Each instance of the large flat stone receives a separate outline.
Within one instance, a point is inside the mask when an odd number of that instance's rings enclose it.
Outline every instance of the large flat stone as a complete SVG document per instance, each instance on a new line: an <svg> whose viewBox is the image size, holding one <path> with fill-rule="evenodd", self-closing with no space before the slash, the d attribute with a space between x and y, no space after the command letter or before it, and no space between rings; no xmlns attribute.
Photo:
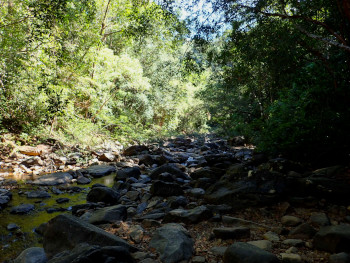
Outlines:
<svg viewBox="0 0 350 263"><path fill-rule="evenodd" d="M48 257L50 258L56 254L65 250L71 250L79 244L84 242L91 245L108 246L119 246L124 247L132 251L136 251L137 250L122 239L103 230L91 224L85 222L74 216L65 214L62 214L48 221L44 235L43 246Z"/></svg>
<svg viewBox="0 0 350 263"><path fill-rule="evenodd" d="M328 226L321 228L319 232L317 232L313 240L313 244L316 249L322 250L334 253L343 252L350 252L350 225L337 225L335 226Z"/></svg>
<svg viewBox="0 0 350 263"><path fill-rule="evenodd" d="M93 213L89 219L89 223L94 224L113 223L117 221L124 220L126 219L127 215L127 210L126 206L120 205L116 205L114 206L106 207L98 210L94 212Z"/></svg>
<svg viewBox="0 0 350 263"><path fill-rule="evenodd" d="M116 172L116 168L114 166L106 165L95 165L90 167L89 167L83 170L82 172L90 175L95 178L99 178L107 175L111 173Z"/></svg>
<svg viewBox="0 0 350 263"><path fill-rule="evenodd" d="M280 262L278 258L273 254L255 246L247 243L239 242L234 243L234 244L227 248L224 255L223 262L226 263L276 263Z"/></svg>
<svg viewBox="0 0 350 263"><path fill-rule="evenodd" d="M63 172L59 172L55 173L44 175L39 178L35 180L34 180L32 184L46 186L52 186L56 185L65 184L71 183L71 182L73 178L71 174Z"/></svg>

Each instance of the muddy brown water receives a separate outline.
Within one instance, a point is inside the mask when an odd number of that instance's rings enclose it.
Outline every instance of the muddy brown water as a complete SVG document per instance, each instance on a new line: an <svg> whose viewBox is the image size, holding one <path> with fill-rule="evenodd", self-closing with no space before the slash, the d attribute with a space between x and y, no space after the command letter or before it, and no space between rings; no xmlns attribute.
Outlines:
<svg viewBox="0 0 350 263"><path fill-rule="evenodd" d="M35 179L27 177L19 178L5 178L20 180L18 189L12 189L11 191L13 195L12 200L8 203L7 207L0 212L0 262L4 262L16 258L24 249L35 246L42 247L42 237L35 233L34 229L41 224L47 222L54 217L63 213L70 213L71 207L75 205L86 203L86 196L93 184L99 183L111 187L113 184L115 174L111 174L101 178L93 179L91 183L87 185L78 185L74 183L67 186L78 186L84 189L82 192L76 193L71 193L65 192L62 194L53 194L49 189L48 191L52 198L42 199L28 199L23 192L36 190L38 187L23 183L26 180L30 180ZM36 209L27 214L23 215L10 214L10 211L12 207L22 204L33 204ZM68 210L65 212L59 212L49 213L45 210L49 208L64 208ZM19 229L12 231L6 230L9 223L14 223L19 226ZM70 202L59 204L55 201L59 198L69 198Z"/></svg>

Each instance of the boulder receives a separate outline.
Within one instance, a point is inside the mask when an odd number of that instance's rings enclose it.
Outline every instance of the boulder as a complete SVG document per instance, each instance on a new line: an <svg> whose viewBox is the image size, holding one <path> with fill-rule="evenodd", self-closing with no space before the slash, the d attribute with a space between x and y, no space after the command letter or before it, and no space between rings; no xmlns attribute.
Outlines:
<svg viewBox="0 0 350 263"><path fill-rule="evenodd" d="M8 190L4 189L0 189L0 209L6 206L8 202L12 199L12 193Z"/></svg>
<svg viewBox="0 0 350 263"><path fill-rule="evenodd" d="M197 223L211 218L213 214L212 213L206 206L200 206L195 208L187 210L185 209L176 209L171 211L165 216L163 221L166 222L174 222L193 223Z"/></svg>
<svg viewBox="0 0 350 263"><path fill-rule="evenodd" d="M130 253L125 247L117 246L108 246L102 247L94 245L90 245L86 243L80 244L71 251L70 252L66 251L59 253L47 263L86 263L90 262L107 263L116 262L131 263L135 262Z"/></svg>
<svg viewBox="0 0 350 263"><path fill-rule="evenodd" d="M191 178L196 180L200 178L207 178L218 179L223 175L225 174L225 171L221 169L213 167L201 167L190 174L190 176Z"/></svg>
<svg viewBox="0 0 350 263"><path fill-rule="evenodd" d="M183 191L181 187L181 186L176 183L165 182L161 181L154 181L151 187L150 192L153 196L159 196L163 197L176 196L183 195L184 192Z"/></svg>
<svg viewBox="0 0 350 263"><path fill-rule="evenodd" d="M92 166L83 170L82 169L82 173L86 173L90 175L95 178L99 178L107 175L116 171L116 169L114 166L106 165L96 165Z"/></svg>
<svg viewBox="0 0 350 263"><path fill-rule="evenodd" d="M13 214L26 214L33 210L35 209L33 208L35 208L33 204L22 204L11 208L10 213Z"/></svg>
<svg viewBox="0 0 350 263"><path fill-rule="evenodd" d="M282 224L282 225L287 226L296 226L302 223L302 220L299 218L294 216L288 215L284 216L283 216L281 220Z"/></svg>
<svg viewBox="0 0 350 263"><path fill-rule="evenodd" d="M299 239L285 239L282 243L283 245L295 247L301 247L305 245L305 242L303 240Z"/></svg>
<svg viewBox="0 0 350 263"><path fill-rule="evenodd" d="M28 198L50 198L51 196L48 192L41 190L36 190L38 191L34 191L26 192L27 199Z"/></svg>
<svg viewBox="0 0 350 263"><path fill-rule="evenodd" d="M108 246L120 246L135 252L136 249L122 239L99 228L91 224L85 222L74 216L66 214L62 214L50 220L47 225L44 234L43 245L47 256L50 258L56 254L65 250L71 250L79 244L85 242L91 245Z"/></svg>
<svg viewBox="0 0 350 263"><path fill-rule="evenodd" d="M305 223L298 226L291 230L288 236L289 238L304 239L308 239L313 238L317 231L310 225L306 223Z"/></svg>
<svg viewBox="0 0 350 263"><path fill-rule="evenodd" d="M202 197L205 193L205 190L201 188L192 188L194 189L190 189L185 192L190 196L197 198L198 198Z"/></svg>
<svg viewBox="0 0 350 263"><path fill-rule="evenodd" d="M142 155L138 156L139 160L139 165L145 164L144 165L152 166L153 164L157 164L158 162L154 156L147 154Z"/></svg>
<svg viewBox="0 0 350 263"><path fill-rule="evenodd" d="M106 152L108 153L102 153L102 154L98 156L98 160L104 162L113 162L116 158L116 156L112 153L110 153Z"/></svg>
<svg viewBox="0 0 350 263"><path fill-rule="evenodd" d="M14 263L45 263L47 262L47 258L44 249L39 247L30 247L32 248L28 248L21 252L21 253L14 261Z"/></svg>
<svg viewBox="0 0 350 263"><path fill-rule="evenodd" d="M94 211L89 219L89 223L94 224L115 223L113 222L120 221L124 221L127 217L127 210L126 206L122 205L117 205L113 206L107 207Z"/></svg>
<svg viewBox="0 0 350 263"><path fill-rule="evenodd" d="M300 255L292 253L281 253L282 263L302 263L303 261Z"/></svg>
<svg viewBox="0 0 350 263"><path fill-rule="evenodd" d="M193 248L194 242L185 228L178 224L171 223L157 229L156 230L150 242L150 247L156 250L160 255L160 260L165 263L172 263L179 262L184 260L188 261L192 256L194 250Z"/></svg>
<svg viewBox="0 0 350 263"><path fill-rule="evenodd" d="M91 179L84 176L78 176L77 180L77 184L81 184L82 185L91 183Z"/></svg>
<svg viewBox="0 0 350 263"><path fill-rule="evenodd" d="M227 174L224 176L216 183L207 189L204 198L208 203L217 204L226 204L231 206L235 209L240 209L252 206L266 205L270 205L278 201L290 191L290 184L292 183L281 174L275 172L263 171L259 171L248 177L246 176L241 179L230 179Z"/></svg>
<svg viewBox="0 0 350 263"><path fill-rule="evenodd" d="M107 187L95 187L91 189L87 196L87 201L90 202L103 202L107 204L117 204L120 197L120 194L116 191L111 188Z"/></svg>
<svg viewBox="0 0 350 263"><path fill-rule="evenodd" d="M183 172L178 168L176 164L165 164L161 166L152 171L150 175L150 178L154 180L156 179L160 179L160 175L163 173L168 173L173 175L177 177L175 178L180 178L186 180L190 179L190 178L187 174Z"/></svg>
<svg viewBox="0 0 350 263"><path fill-rule="evenodd" d="M329 262L332 263L350 263L350 255L346 253L342 252L340 253L331 255L329 258Z"/></svg>
<svg viewBox="0 0 350 263"><path fill-rule="evenodd" d="M73 179L72 175L66 172L55 172L57 173L47 174L42 176L32 182L32 184L36 185L47 186L53 186L62 184L66 184L71 183L72 179Z"/></svg>
<svg viewBox="0 0 350 263"><path fill-rule="evenodd" d="M20 228L17 224L13 223L11 223L7 225L7 230L12 231L13 231Z"/></svg>
<svg viewBox="0 0 350 263"><path fill-rule="evenodd" d="M247 243L255 246L262 249L267 251L271 251L273 246L271 241L267 240L257 240L255 241L251 241L247 242Z"/></svg>
<svg viewBox="0 0 350 263"><path fill-rule="evenodd" d="M210 252L214 254L214 255L221 256L221 257L224 256L225 252L227 249L227 247L212 247L210 250Z"/></svg>
<svg viewBox="0 0 350 263"><path fill-rule="evenodd" d="M336 225L334 226L328 226L321 228L319 232L317 232L314 238L313 242L313 246L317 249L327 251L332 253L345 252L350 252L350 225Z"/></svg>
<svg viewBox="0 0 350 263"><path fill-rule="evenodd" d="M138 167L128 167L130 168L125 168L117 171L117 174L115 178L116 181L121 180L125 180L131 177L133 177L137 179L140 177L141 173L140 168Z"/></svg>
<svg viewBox="0 0 350 263"><path fill-rule="evenodd" d="M223 263L278 263L279 259L273 254L255 246L247 243L239 242L235 242L233 245L229 246L225 252L223 259Z"/></svg>
<svg viewBox="0 0 350 263"><path fill-rule="evenodd" d="M130 228L130 235L129 233L130 238L133 242L137 243L137 244L141 242L143 238L144 233L144 229L139 225L135 225Z"/></svg>
<svg viewBox="0 0 350 263"><path fill-rule="evenodd" d="M149 150L150 149L146 146L142 145L135 145L133 146L132 146L124 150L123 154L126 156L130 156L137 155L143 152L148 152Z"/></svg>
<svg viewBox="0 0 350 263"><path fill-rule="evenodd" d="M319 227L326 226L330 225L330 221L328 217L325 213L313 213L310 218L310 224Z"/></svg>

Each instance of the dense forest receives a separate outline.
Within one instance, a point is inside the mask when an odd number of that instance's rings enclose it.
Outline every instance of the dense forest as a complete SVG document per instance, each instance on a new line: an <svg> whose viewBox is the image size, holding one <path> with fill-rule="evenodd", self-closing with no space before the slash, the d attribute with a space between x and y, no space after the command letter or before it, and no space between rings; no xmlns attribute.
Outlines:
<svg viewBox="0 0 350 263"><path fill-rule="evenodd" d="M13 133L25 140L53 137L67 142L93 144L105 139L115 139L123 142L144 140L174 133L201 133L210 131L229 137L243 134L248 142L257 145L259 150L295 159L330 163L347 161L350 141L350 3L345 0L260 0L250 1L228 0L185 1L99 0L8 0L0 2L0 134Z"/></svg>

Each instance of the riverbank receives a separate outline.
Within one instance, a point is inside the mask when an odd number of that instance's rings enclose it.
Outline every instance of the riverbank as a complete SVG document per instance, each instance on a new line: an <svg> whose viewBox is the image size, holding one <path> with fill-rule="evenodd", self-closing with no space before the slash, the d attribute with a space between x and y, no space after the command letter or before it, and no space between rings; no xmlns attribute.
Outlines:
<svg viewBox="0 0 350 263"><path fill-rule="evenodd" d="M68 262L69 258L82 258L92 260L95 256L102 262L121 254L125 255L125 262L178 262L182 260L196 262L235 262L234 257L242 262L247 253L260 262L331 262L332 258L342 257L338 252L346 252L350 238L349 187L349 169L343 166L335 166L314 170L305 165L281 158L269 159L265 156L254 152L254 147L238 142L231 146L224 140L213 138L202 139L186 138L175 138L163 142L163 144L137 145L128 148L119 154L119 159L65 173L53 173L27 182L33 189L18 190L23 192L21 202L28 202L28 192L43 191L52 196L48 199L37 200L29 214L35 216L41 208L47 214L50 208L63 209L47 219L49 224L37 225L39 238L44 248L35 250L36 256L41 256L44 262ZM64 205L53 203L72 194L76 196ZM6 211L11 211L17 204L13 200L7 203ZM101 184L97 180L108 178L109 184ZM92 180L88 184L76 186L77 181L86 182ZM71 192L81 188L85 188L77 194ZM21 257L29 257L28 250ZM261 256L266 257L266 261L261 261ZM331 237L337 237L336 242ZM58 258L52 258L58 253Z"/></svg>

